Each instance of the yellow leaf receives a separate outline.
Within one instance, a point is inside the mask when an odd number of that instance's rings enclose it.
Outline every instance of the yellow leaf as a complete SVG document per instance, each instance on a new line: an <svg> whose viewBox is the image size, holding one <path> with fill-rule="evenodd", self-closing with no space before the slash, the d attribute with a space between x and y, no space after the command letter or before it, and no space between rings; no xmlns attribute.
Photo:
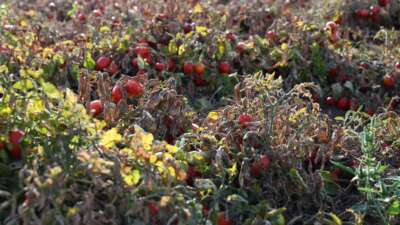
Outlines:
<svg viewBox="0 0 400 225"><path fill-rule="evenodd" d="M100 139L100 144L107 148L111 148L115 146L115 144L116 144L122 140L122 136L118 133L117 128L113 128L104 133Z"/></svg>
<svg viewBox="0 0 400 225"><path fill-rule="evenodd" d="M156 155L152 155L149 157L149 161L152 165L153 164L158 161L156 160L158 159Z"/></svg>
<svg viewBox="0 0 400 225"><path fill-rule="evenodd" d="M334 222L335 225L342 225L342 221L341 220L338 216L333 213L330 213L330 217L331 217L333 222Z"/></svg>
<svg viewBox="0 0 400 225"><path fill-rule="evenodd" d="M126 185L127 184L129 186L135 185L139 182L140 178L140 171L138 170L134 170L130 173L126 174L122 174L123 179Z"/></svg>
<svg viewBox="0 0 400 225"><path fill-rule="evenodd" d="M163 162L161 161L159 161L155 164L157 167L158 172L163 173L161 172L165 171L165 166Z"/></svg>
<svg viewBox="0 0 400 225"><path fill-rule="evenodd" d="M289 47L287 43L282 43L281 45L281 49L284 51L286 51Z"/></svg>
<svg viewBox="0 0 400 225"><path fill-rule="evenodd" d="M177 147L173 145L167 144L166 146L166 150L171 153L172 153L172 154L177 152L178 151L178 147Z"/></svg>
<svg viewBox="0 0 400 225"><path fill-rule="evenodd" d="M62 168L59 166L57 166L51 169L50 170L50 177L56 177L60 174L62 173Z"/></svg>
<svg viewBox="0 0 400 225"><path fill-rule="evenodd" d="M223 56L225 52L225 43L223 42L219 42L218 47L218 52L220 56Z"/></svg>
<svg viewBox="0 0 400 225"><path fill-rule="evenodd" d="M164 153L163 156L164 159L173 159L173 156L169 153Z"/></svg>
<svg viewBox="0 0 400 225"><path fill-rule="evenodd" d="M174 178L176 178L176 172L174 167L170 166L168 166L167 169L169 173L170 176Z"/></svg>
<svg viewBox="0 0 400 225"><path fill-rule="evenodd" d="M208 34L208 28L204 26L196 26L196 32L203 36L207 36Z"/></svg>
<svg viewBox="0 0 400 225"><path fill-rule="evenodd" d="M42 56L43 58L47 58L54 54L54 50L51 48L47 48L49 47L45 48L44 48L42 52Z"/></svg>
<svg viewBox="0 0 400 225"><path fill-rule="evenodd" d="M30 69L29 68L26 72L32 77L38 79L36 78L40 78L43 74L43 69L34 70Z"/></svg>
<svg viewBox="0 0 400 225"><path fill-rule="evenodd" d="M169 45L168 46L168 50L170 54L176 54L178 52L178 48L175 42L174 41L170 41Z"/></svg>
<svg viewBox="0 0 400 225"><path fill-rule="evenodd" d="M65 60L63 55L59 54L57 54L53 56L53 60L57 62L61 65L64 64Z"/></svg>
<svg viewBox="0 0 400 225"><path fill-rule="evenodd" d="M214 111L210 112L209 111L207 118L212 121L217 121L219 118L219 113Z"/></svg>
<svg viewBox="0 0 400 225"><path fill-rule="evenodd" d="M30 114L37 114L43 112L45 109L44 103L40 99L36 99L36 100L31 99L28 104L27 107L27 113Z"/></svg>
<svg viewBox="0 0 400 225"><path fill-rule="evenodd" d="M22 20L18 23L22 26L20 27L27 27L28 26L28 22L26 20Z"/></svg>
<svg viewBox="0 0 400 225"><path fill-rule="evenodd" d="M187 45L183 44L179 47L178 51L178 55L181 56L185 53L186 49L186 46Z"/></svg>
<svg viewBox="0 0 400 225"><path fill-rule="evenodd" d="M7 65L1 65L0 68L0 73L6 74L10 73L9 72Z"/></svg>
<svg viewBox="0 0 400 225"><path fill-rule="evenodd" d="M109 27L107 26L104 26L100 27L100 32L104 33L109 32L111 31Z"/></svg>
<svg viewBox="0 0 400 225"><path fill-rule="evenodd" d="M154 138L152 134L151 133L147 133L142 136L142 140L141 138L143 148L148 151L149 150L151 150L152 143Z"/></svg>
<svg viewBox="0 0 400 225"><path fill-rule="evenodd" d="M160 202L160 206L163 207L167 206L170 201L171 203L171 197L169 196L163 196L162 198L161 196Z"/></svg>
<svg viewBox="0 0 400 225"><path fill-rule="evenodd" d="M193 13L196 13L194 14L198 13L202 13L203 12L203 8L200 3L197 3L194 8L193 11Z"/></svg>

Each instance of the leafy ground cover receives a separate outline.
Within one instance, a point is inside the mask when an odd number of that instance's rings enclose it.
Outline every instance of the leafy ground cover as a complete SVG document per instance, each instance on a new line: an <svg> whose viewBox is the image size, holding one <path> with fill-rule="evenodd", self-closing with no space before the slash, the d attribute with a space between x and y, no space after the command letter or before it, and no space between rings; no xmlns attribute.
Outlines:
<svg viewBox="0 0 400 225"><path fill-rule="evenodd" d="M248 1L108 0L52 1L4 0L0 5L0 224L52 225L151 224L283 225L312 224L316 225L375 224L395 225L400 223L400 94L400 1L394 0L343 1L339 0L265 1Z"/></svg>

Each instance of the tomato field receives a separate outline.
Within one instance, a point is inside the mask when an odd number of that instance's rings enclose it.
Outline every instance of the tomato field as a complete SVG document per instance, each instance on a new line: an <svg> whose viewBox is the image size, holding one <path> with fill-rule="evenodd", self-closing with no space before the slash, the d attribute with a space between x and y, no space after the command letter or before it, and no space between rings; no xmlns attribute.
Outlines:
<svg viewBox="0 0 400 225"><path fill-rule="evenodd" d="M400 0L124 0L0 0L0 224L9 225L268 225L400 225Z"/></svg>

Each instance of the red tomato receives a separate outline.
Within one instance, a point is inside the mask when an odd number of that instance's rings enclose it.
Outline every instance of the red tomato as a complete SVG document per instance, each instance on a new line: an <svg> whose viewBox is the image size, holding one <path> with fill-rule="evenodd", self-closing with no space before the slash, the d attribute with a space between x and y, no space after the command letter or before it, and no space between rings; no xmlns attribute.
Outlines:
<svg viewBox="0 0 400 225"><path fill-rule="evenodd" d="M194 67L192 63L190 62L185 62L183 65L183 72L184 74L189 75L193 73Z"/></svg>
<svg viewBox="0 0 400 225"><path fill-rule="evenodd" d="M367 9L358 9L357 11L356 9L356 14L358 18L363 19L367 18L369 15L369 10Z"/></svg>
<svg viewBox="0 0 400 225"><path fill-rule="evenodd" d="M19 130L14 130L9 132L9 141L12 145L16 146L19 145L23 138L25 134L23 131Z"/></svg>
<svg viewBox="0 0 400 225"><path fill-rule="evenodd" d="M247 125L248 123L252 121L252 116L248 114L241 114L239 117L239 124L243 126Z"/></svg>
<svg viewBox="0 0 400 225"><path fill-rule="evenodd" d="M156 203L152 201L153 202L149 202L148 207L150 214L154 217L156 217L157 216L159 212L159 208L157 204Z"/></svg>
<svg viewBox="0 0 400 225"><path fill-rule="evenodd" d="M383 85L387 88L394 88L396 84L396 77L394 75L390 74L386 74L383 78Z"/></svg>
<svg viewBox="0 0 400 225"><path fill-rule="evenodd" d="M378 2L380 6L385 7L390 4L390 0L379 0Z"/></svg>
<svg viewBox="0 0 400 225"><path fill-rule="evenodd" d="M150 56L150 51L148 47L141 45L139 47L138 45L135 49L135 53L142 58L146 58Z"/></svg>
<svg viewBox="0 0 400 225"><path fill-rule="evenodd" d="M15 145L15 147L14 145L10 151L10 154L12 158L18 160L22 158L22 150L20 146L19 145Z"/></svg>
<svg viewBox="0 0 400 225"><path fill-rule="evenodd" d="M96 70L102 70L106 68L111 64L112 60L110 57L104 56L102 56L98 58L96 62Z"/></svg>
<svg viewBox="0 0 400 225"><path fill-rule="evenodd" d="M113 60L110 65L106 68L103 70L106 72L110 75L111 75L111 76L116 74L119 70L119 67Z"/></svg>
<svg viewBox="0 0 400 225"><path fill-rule="evenodd" d="M103 109L103 105L101 101L102 100L93 100L95 101L91 101L89 104L90 113L94 116L96 116L100 114L101 112L102 114Z"/></svg>
<svg viewBox="0 0 400 225"><path fill-rule="evenodd" d="M203 75L205 71L205 66L201 63L197 64L195 64L194 67L194 71L196 75Z"/></svg>
<svg viewBox="0 0 400 225"><path fill-rule="evenodd" d="M218 213L217 221L217 225L231 225L232 223L230 219L226 217L225 213L223 212L219 212L221 213Z"/></svg>
<svg viewBox="0 0 400 225"><path fill-rule="evenodd" d="M261 173L261 166L262 166L260 162L258 161L256 161L252 163L250 168L250 172L253 177L259 177Z"/></svg>
<svg viewBox="0 0 400 225"><path fill-rule="evenodd" d="M325 101L327 105L334 106L336 103L335 99L333 97L329 96L328 96Z"/></svg>
<svg viewBox="0 0 400 225"><path fill-rule="evenodd" d="M231 73L231 68L229 63L225 62L221 62L219 65L219 72L222 74L227 74Z"/></svg>
<svg viewBox="0 0 400 225"><path fill-rule="evenodd" d="M162 72L165 68L166 67L164 63L158 62L155 64L155 70L159 72Z"/></svg>
<svg viewBox="0 0 400 225"><path fill-rule="evenodd" d="M168 71L172 72L175 71L176 67L176 63L175 60L171 59L169 59L167 67Z"/></svg>
<svg viewBox="0 0 400 225"><path fill-rule="evenodd" d="M194 82L196 86L201 87L205 86L207 85L207 81L203 79L203 76L201 75L195 74L194 78Z"/></svg>
<svg viewBox="0 0 400 225"><path fill-rule="evenodd" d="M122 92L122 88L118 85L115 85L112 90L112 100L114 103L118 103L122 98L123 94Z"/></svg>
<svg viewBox="0 0 400 225"><path fill-rule="evenodd" d="M349 102L348 98L344 97L341 97L337 102L337 107L342 110L348 110L350 105Z"/></svg>
<svg viewBox="0 0 400 225"><path fill-rule="evenodd" d="M268 156L266 155L261 155L260 159L260 163L261 165L264 170L268 168L270 164L270 160Z"/></svg>
<svg viewBox="0 0 400 225"><path fill-rule="evenodd" d="M143 85L139 82L135 80L131 79L132 80L128 80L125 84L124 87L126 90L129 97L137 97L142 95L144 91L144 89Z"/></svg>
<svg viewBox="0 0 400 225"><path fill-rule="evenodd" d="M380 6L376 5L374 5L370 7L370 10L371 14L375 15L379 14L381 9Z"/></svg>
<svg viewBox="0 0 400 225"><path fill-rule="evenodd" d="M138 69L139 67L139 66L137 58L133 58L135 59L132 59L131 64L133 68Z"/></svg>

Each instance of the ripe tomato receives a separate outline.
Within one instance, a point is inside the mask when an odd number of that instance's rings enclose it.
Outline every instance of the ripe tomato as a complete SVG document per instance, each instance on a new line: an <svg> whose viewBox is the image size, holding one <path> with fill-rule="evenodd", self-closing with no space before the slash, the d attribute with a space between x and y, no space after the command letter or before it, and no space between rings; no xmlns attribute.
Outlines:
<svg viewBox="0 0 400 225"><path fill-rule="evenodd" d="M231 225L232 223L230 219L226 217L225 213L223 212L219 212L221 213L218 213L217 221L217 225Z"/></svg>
<svg viewBox="0 0 400 225"><path fill-rule="evenodd" d="M184 74L189 75L193 73L194 67L192 63L190 62L185 62L183 65L183 72Z"/></svg>
<svg viewBox="0 0 400 225"><path fill-rule="evenodd" d="M235 48L235 49L238 54L242 54L244 53L246 48L245 49L245 44L241 42L239 42Z"/></svg>
<svg viewBox="0 0 400 225"><path fill-rule="evenodd" d="M251 164L250 171L250 172L253 177L259 177L261 173L261 166L262 166L260 162L259 161L255 161Z"/></svg>
<svg viewBox="0 0 400 225"><path fill-rule="evenodd" d="M23 138L25 134L23 131L19 130L14 130L9 132L9 141L12 145L16 146L19 145Z"/></svg>
<svg viewBox="0 0 400 225"><path fill-rule="evenodd" d="M202 75L195 74L194 78L194 82L196 86L201 87L205 86L207 85L207 81L205 79L204 80Z"/></svg>
<svg viewBox="0 0 400 225"><path fill-rule="evenodd" d="M369 116L373 116L375 113L375 109L371 107L367 107L366 106L365 111Z"/></svg>
<svg viewBox="0 0 400 225"><path fill-rule="evenodd" d="M185 23L183 26L183 30L185 34L186 34L192 31L192 24L188 23Z"/></svg>
<svg viewBox="0 0 400 225"><path fill-rule="evenodd" d="M110 57L104 56L102 56L98 58L96 62L96 70L102 70L106 68L111 64L112 60Z"/></svg>
<svg viewBox="0 0 400 225"><path fill-rule="evenodd" d="M10 151L10 154L12 158L18 160L22 158L22 150L20 146L19 145L15 145L15 147L14 145Z"/></svg>
<svg viewBox="0 0 400 225"><path fill-rule="evenodd" d="M330 69L329 72L329 76L332 78L336 78L338 76L338 72L337 67L334 67Z"/></svg>
<svg viewBox="0 0 400 225"><path fill-rule="evenodd" d="M357 10L356 11L356 16L361 19L363 19L368 18L369 14L369 10L367 9L359 9Z"/></svg>
<svg viewBox="0 0 400 225"><path fill-rule="evenodd" d="M142 58L148 58L150 55L150 51L148 47L147 47L142 44L142 45L137 46L135 49L135 53Z"/></svg>
<svg viewBox="0 0 400 225"><path fill-rule="evenodd" d="M221 62L219 65L219 72L222 74L227 74L231 73L231 68L229 63L225 62Z"/></svg>
<svg viewBox="0 0 400 225"><path fill-rule="evenodd" d="M349 108L349 101L347 97L341 97L337 102L337 107L342 110L348 110Z"/></svg>
<svg viewBox="0 0 400 225"><path fill-rule="evenodd" d="M106 72L110 75L112 76L116 74L119 70L119 67L113 60L110 65L106 68L103 70Z"/></svg>
<svg viewBox="0 0 400 225"><path fill-rule="evenodd" d="M242 114L240 115L238 120L240 125L244 126L248 124L248 123L252 121L252 116L248 114Z"/></svg>
<svg viewBox="0 0 400 225"><path fill-rule="evenodd" d="M260 163L262 167L263 170L268 169L268 168L270 164L270 160L268 156L266 155L261 155L260 159Z"/></svg>
<svg viewBox="0 0 400 225"><path fill-rule="evenodd" d="M100 114L103 110L103 105L101 101L102 100L93 100L95 101L91 101L89 104L90 113L94 116L96 116Z"/></svg>
<svg viewBox="0 0 400 225"><path fill-rule="evenodd" d="M378 2L380 6L385 7L390 4L390 0L379 0Z"/></svg>
<svg viewBox="0 0 400 225"><path fill-rule="evenodd" d="M123 94L122 92L122 88L118 85L115 85L112 90L112 95L111 93L112 100L114 103L118 103L122 98Z"/></svg>
<svg viewBox="0 0 400 225"><path fill-rule="evenodd" d="M328 96L325 101L327 105L334 106L336 103L335 99L333 97L329 96Z"/></svg>
<svg viewBox="0 0 400 225"><path fill-rule="evenodd" d="M156 203L152 201L153 202L149 202L148 207L150 214L154 217L156 217L157 216L159 212L159 208L157 204Z"/></svg>
<svg viewBox="0 0 400 225"><path fill-rule="evenodd" d="M158 62L155 64L155 70L159 72L162 72L165 68L166 67L164 63Z"/></svg>
<svg viewBox="0 0 400 225"><path fill-rule="evenodd" d="M143 85L139 82L135 80L131 79L132 80L128 80L125 84L124 87L126 90L129 97L137 97L142 95L144 91L144 89Z"/></svg>
<svg viewBox="0 0 400 225"><path fill-rule="evenodd" d="M205 66L201 63L196 64L194 66L194 70L195 74L200 76L204 74L205 70Z"/></svg>
<svg viewBox="0 0 400 225"><path fill-rule="evenodd" d="M374 5L370 7L370 11L372 15L376 15L380 13L381 9L380 6L376 5Z"/></svg>
<svg viewBox="0 0 400 225"><path fill-rule="evenodd" d="M383 78L383 85L387 88L394 88L396 84L396 77L394 75L390 74L386 74Z"/></svg>
<svg viewBox="0 0 400 225"><path fill-rule="evenodd" d="M170 59L169 58L167 67L168 71L173 72L175 71L176 67L176 63L174 59Z"/></svg>
<svg viewBox="0 0 400 225"><path fill-rule="evenodd" d="M131 64L133 68L138 69L139 69L139 66L137 58L133 58L135 59L132 59Z"/></svg>

